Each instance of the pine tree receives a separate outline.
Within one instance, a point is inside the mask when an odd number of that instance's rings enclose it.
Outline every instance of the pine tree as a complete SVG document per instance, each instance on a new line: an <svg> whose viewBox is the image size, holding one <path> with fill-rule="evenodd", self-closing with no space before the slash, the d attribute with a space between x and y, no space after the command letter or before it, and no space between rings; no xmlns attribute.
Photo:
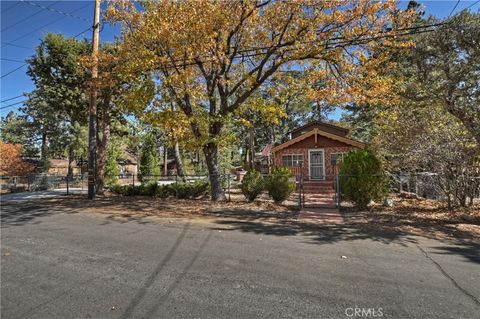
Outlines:
<svg viewBox="0 0 480 319"><path fill-rule="evenodd" d="M142 183L147 183L156 180L156 176L160 175L160 165L159 158L160 158L158 150L154 136L148 135L145 139L140 160L139 177Z"/></svg>
<svg viewBox="0 0 480 319"><path fill-rule="evenodd" d="M108 147L107 152L107 157L105 165L105 183L107 186L111 186L117 184L118 180L118 175L120 174L120 170L119 166L117 162L117 158L119 157L119 151L118 147L115 143L111 143Z"/></svg>

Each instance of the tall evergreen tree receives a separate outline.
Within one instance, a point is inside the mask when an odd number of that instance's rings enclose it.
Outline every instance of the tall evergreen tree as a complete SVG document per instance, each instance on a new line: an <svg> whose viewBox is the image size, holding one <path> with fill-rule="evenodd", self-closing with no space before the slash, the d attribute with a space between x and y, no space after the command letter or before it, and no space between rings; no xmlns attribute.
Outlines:
<svg viewBox="0 0 480 319"><path fill-rule="evenodd" d="M156 141L153 135L150 134L146 136L142 150L142 153L140 159L139 176L141 181L145 183L156 179L155 175L160 175L160 157Z"/></svg>

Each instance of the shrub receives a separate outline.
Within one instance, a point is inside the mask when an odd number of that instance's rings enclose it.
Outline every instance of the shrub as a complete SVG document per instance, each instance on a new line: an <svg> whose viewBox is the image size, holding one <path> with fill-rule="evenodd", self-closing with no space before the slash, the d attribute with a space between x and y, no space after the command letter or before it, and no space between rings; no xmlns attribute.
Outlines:
<svg viewBox="0 0 480 319"><path fill-rule="evenodd" d="M126 196L155 196L163 198L174 197L185 199L186 198L196 198L208 194L209 190L209 183L205 181L196 181L192 183L180 183L164 185L159 185L156 183L142 184L134 186L132 185L123 185L125 186L114 185L109 188L112 192Z"/></svg>
<svg viewBox="0 0 480 319"><path fill-rule="evenodd" d="M196 181L192 183L185 182L166 185L164 185L168 187L168 192L170 196L174 196L180 199L192 198L196 198L208 194L209 190L209 183L206 181Z"/></svg>
<svg viewBox="0 0 480 319"><path fill-rule="evenodd" d="M244 177L240 187L242 192L248 201L254 201L258 195L260 195L264 188L264 180L260 172L256 170L249 170Z"/></svg>
<svg viewBox="0 0 480 319"><path fill-rule="evenodd" d="M38 177L36 177L31 186L31 190L36 191L42 191L54 189L54 184L52 180L53 179L46 175L42 175Z"/></svg>
<svg viewBox="0 0 480 319"><path fill-rule="evenodd" d="M371 201L383 200L388 192L387 179L382 169L380 160L375 156L371 150L365 149L350 152L344 159L340 167L340 190L345 199L352 201L359 209L365 209Z"/></svg>
<svg viewBox="0 0 480 319"><path fill-rule="evenodd" d="M295 189L295 183L290 181L292 174L288 168L284 167L274 167L271 172L266 179L266 188L268 191L269 195L276 203L280 203L287 199Z"/></svg>

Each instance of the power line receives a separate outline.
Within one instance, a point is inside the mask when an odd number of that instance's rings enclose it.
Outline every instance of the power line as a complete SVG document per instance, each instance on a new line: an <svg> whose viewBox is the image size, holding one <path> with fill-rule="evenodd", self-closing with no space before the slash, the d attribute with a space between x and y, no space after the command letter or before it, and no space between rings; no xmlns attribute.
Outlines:
<svg viewBox="0 0 480 319"><path fill-rule="evenodd" d="M326 45L325 49L329 50L348 45L359 45L385 38L391 38L435 31L429 28L446 25L449 23L438 23L429 25L398 29L397 31L406 31L408 32L397 34L389 34L385 32L379 32L380 35L375 37L366 37L355 39L347 39L344 37L339 37L326 39L326 41L334 41L330 43L325 43ZM250 48L238 51L237 53L242 55L235 56L231 59L236 59L259 56L266 54L262 52L254 52L260 50L264 50L274 48L274 46L262 47ZM166 69L171 69L180 67L197 65L194 57L189 59L181 59L173 60L172 63L158 65L158 67L162 67ZM75 36L75 38L93 28L91 26ZM18 68L2 76L2 78L10 74L23 67L23 65ZM304 42L299 44L306 44L314 42L318 42L318 40L314 40L312 41ZM293 51L298 50L301 48L292 48L285 51ZM214 60L205 60L200 62L211 62ZM177 62L184 62L181 64L174 64ZM15 103L8 106L16 105L20 103ZM254 51L249 54L242 54ZM282 46L278 46L280 49ZM193 61L188 63L187 61ZM2 108L9 107L6 106Z"/></svg>
<svg viewBox="0 0 480 319"><path fill-rule="evenodd" d="M20 95L10 98L0 101L0 103L4 103L5 102L16 99L20 97L21 97L25 96L23 95L24 94Z"/></svg>
<svg viewBox="0 0 480 319"><path fill-rule="evenodd" d="M73 18L85 21L91 23L91 20L90 20L86 18L71 14L71 13L64 12L60 10L49 8L51 7L46 7L34 2L25 0L24 3L34 6L42 8L49 11L57 13Z"/></svg>
<svg viewBox="0 0 480 319"><path fill-rule="evenodd" d="M8 8L1 12L3 14L9 11L21 3L22 2L18 2L17 0L17 2Z"/></svg>
<svg viewBox="0 0 480 319"><path fill-rule="evenodd" d="M457 0L457 1L450 13L447 18L447 19L450 18L450 17L454 12L460 2L460 0Z"/></svg>
<svg viewBox="0 0 480 319"><path fill-rule="evenodd" d="M72 36L75 38L80 37L78 36L82 35L88 31L92 29L92 27L88 27L88 28L81 32L76 35Z"/></svg>
<svg viewBox="0 0 480 319"><path fill-rule="evenodd" d="M7 108L11 108L11 107L25 102L29 100L23 100L15 103L14 103L4 106L0 107L0 110L7 109Z"/></svg>
<svg viewBox="0 0 480 319"><path fill-rule="evenodd" d="M20 69L28 64L27 62L24 62L24 64L9 72L1 76L0 78L3 78L15 72L16 71L20 70ZM75 38L76 38L83 34L92 29L92 27L90 27L86 29L74 36L72 37ZM16 45L11 43L6 42L2 42L2 44L11 45L11 46L15 46L27 49L34 49L21 46Z"/></svg>
<svg viewBox="0 0 480 319"><path fill-rule="evenodd" d="M26 63L22 65L3 75L2 74L0 78L3 78L19 70L28 64Z"/></svg>
<svg viewBox="0 0 480 319"><path fill-rule="evenodd" d="M1 44L11 46L20 48L25 49L31 50L35 48L29 47L28 47L20 45L15 44L8 42L3 42L2 40Z"/></svg>
<svg viewBox="0 0 480 319"><path fill-rule="evenodd" d="M44 11L45 10L49 9L51 7L60 2L61 1L57 1L47 7L43 7L41 10L37 11L30 15L14 23L13 24L2 29L1 28L1 32L3 32L25 21L26 21L34 16L35 16Z"/></svg>
<svg viewBox="0 0 480 319"><path fill-rule="evenodd" d="M464 10L467 10L471 8L477 4L480 3L480 0L475 1L473 4L472 4L465 8Z"/></svg>
<svg viewBox="0 0 480 319"><path fill-rule="evenodd" d="M381 39L398 37L429 32L433 32L435 30L429 28L446 25L449 23L437 23L428 25L397 29L397 32L405 32L401 33L390 34L387 32L378 32L378 36L365 36L354 39L348 39L344 37L338 37L326 39L324 40L325 44L325 49L329 50L348 45L359 45ZM274 48L279 48L277 49L288 46L285 44L281 45L248 48L236 51L237 56L232 57L232 59L239 59L249 57L261 56L265 54L264 52L255 52L261 50L266 50ZM215 60L199 60L203 57L199 57L184 59L174 59L167 64L159 65L157 66L167 69L196 65L198 61L202 63L211 62ZM299 42L299 44L308 44L318 42L320 40L313 40L309 41ZM302 48L291 48L282 52L294 51ZM176 62L180 62L182 64L176 64ZM255 53L247 53L252 51Z"/></svg>
<svg viewBox="0 0 480 319"><path fill-rule="evenodd" d="M0 58L0 60L5 61L14 62L21 63L25 63L25 61L21 60L10 59L6 58Z"/></svg>
<svg viewBox="0 0 480 319"><path fill-rule="evenodd" d="M64 16L62 17L54 20L35 29L30 31L31 32L25 33L25 34L10 41L11 42L15 42L28 36L35 32L53 24L54 24L66 18L68 16ZM68 14L72 14L73 13L81 10L91 5L91 3L87 3L87 4L82 6L78 8L68 12Z"/></svg>

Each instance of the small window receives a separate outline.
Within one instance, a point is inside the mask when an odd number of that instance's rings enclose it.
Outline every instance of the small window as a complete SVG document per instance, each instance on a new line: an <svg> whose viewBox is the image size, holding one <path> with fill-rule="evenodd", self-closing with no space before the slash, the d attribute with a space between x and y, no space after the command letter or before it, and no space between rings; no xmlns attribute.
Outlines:
<svg viewBox="0 0 480 319"><path fill-rule="evenodd" d="M294 167L303 166L303 160L304 162L303 155L295 155L291 154L293 155L286 155L282 156L282 160L283 166L290 167Z"/></svg>
<svg viewBox="0 0 480 319"><path fill-rule="evenodd" d="M331 156L331 161L332 165L336 165L340 164L343 160L345 155L345 153L332 153Z"/></svg>

